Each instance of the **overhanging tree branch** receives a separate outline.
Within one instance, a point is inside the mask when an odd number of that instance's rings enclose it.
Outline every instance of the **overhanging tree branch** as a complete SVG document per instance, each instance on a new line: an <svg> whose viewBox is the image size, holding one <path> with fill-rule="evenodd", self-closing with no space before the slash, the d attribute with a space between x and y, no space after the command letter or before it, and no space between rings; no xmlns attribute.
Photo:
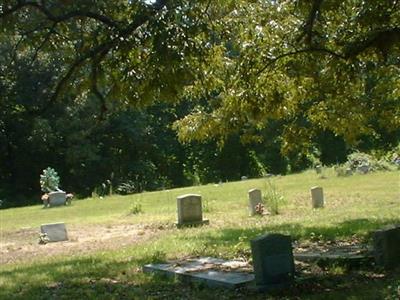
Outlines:
<svg viewBox="0 0 400 300"><path fill-rule="evenodd" d="M70 66L68 70L58 83L53 94L50 99L50 103L55 102L75 72L76 72L89 60L93 59L97 56L100 56L99 63L108 54L110 50L116 47L122 40L130 35L141 26L148 22L152 16L153 16L166 5L169 1L163 0L162 1L158 1L152 6L150 8L138 13L133 21L125 28L120 30L118 37L110 38L109 40L90 50L76 59Z"/></svg>
<svg viewBox="0 0 400 300"><path fill-rule="evenodd" d="M3 11L0 15L0 19L8 16L24 8L33 8L44 14L47 19L55 23L58 23L66 21L72 18L76 18L83 17L93 19L98 21L112 28L118 28L118 22L101 14L89 11L83 10L78 10L72 11L62 15L56 16L42 4L35 1L19 1L16 5L12 7L7 9L3 9Z"/></svg>
<svg viewBox="0 0 400 300"><path fill-rule="evenodd" d="M306 53L310 53L317 52L330 55L331 56L341 59L346 59L346 57L340 54L328 49L324 48L303 48L305 49L301 49L285 53L275 57L271 59L269 59L268 63L263 66L255 75L258 76L278 61L286 57L293 56Z"/></svg>

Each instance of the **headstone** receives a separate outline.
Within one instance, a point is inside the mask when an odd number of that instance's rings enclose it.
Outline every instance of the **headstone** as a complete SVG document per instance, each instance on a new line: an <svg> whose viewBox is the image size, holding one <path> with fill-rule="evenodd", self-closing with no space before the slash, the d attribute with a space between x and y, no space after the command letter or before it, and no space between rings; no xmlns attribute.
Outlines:
<svg viewBox="0 0 400 300"><path fill-rule="evenodd" d="M312 187L311 189L312 207L315 208L323 208L324 206L324 202L323 189L320 187L315 186L317 187Z"/></svg>
<svg viewBox="0 0 400 300"><path fill-rule="evenodd" d="M66 203L66 193L62 191L58 191L54 192L51 192L48 194L49 196L48 202L51 207L54 206L58 206L65 205Z"/></svg>
<svg viewBox="0 0 400 300"><path fill-rule="evenodd" d="M241 176L241 180L244 181L248 179L248 177L246 176Z"/></svg>
<svg viewBox="0 0 400 300"><path fill-rule="evenodd" d="M266 290L286 287L293 282L295 269L294 262L291 237L280 234L266 234L251 241L251 247L255 277L255 282L258 290Z"/></svg>
<svg viewBox="0 0 400 300"><path fill-rule="evenodd" d="M202 199L200 195L194 194L188 194L177 197L178 221L176 226L195 225L207 224L210 222L207 220L203 220L202 211Z"/></svg>
<svg viewBox="0 0 400 300"><path fill-rule="evenodd" d="M257 212L256 211L256 206L261 203L262 203L262 197L261 190L257 189L252 189L248 191L249 199L249 214L250 216L254 216Z"/></svg>
<svg viewBox="0 0 400 300"><path fill-rule="evenodd" d="M67 231L64 223L55 223L51 224L45 224L41 225L41 233L46 234L47 237L49 242L53 242L64 241L68 240Z"/></svg>
<svg viewBox="0 0 400 300"><path fill-rule="evenodd" d="M322 166L320 165L316 165L315 168L315 170L317 174L321 174L322 172Z"/></svg>
<svg viewBox="0 0 400 300"><path fill-rule="evenodd" d="M357 167L358 172L363 173L361 174L365 174L369 172L370 171L370 167L367 165L362 165Z"/></svg>
<svg viewBox="0 0 400 300"><path fill-rule="evenodd" d="M351 176L353 173L351 168L346 168L345 173L346 176Z"/></svg>
<svg viewBox="0 0 400 300"><path fill-rule="evenodd" d="M374 233L373 239L374 249L374 253L376 264L385 268L386 269L391 269L395 268L400 265L400 225L396 226L389 227L379 230Z"/></svg>

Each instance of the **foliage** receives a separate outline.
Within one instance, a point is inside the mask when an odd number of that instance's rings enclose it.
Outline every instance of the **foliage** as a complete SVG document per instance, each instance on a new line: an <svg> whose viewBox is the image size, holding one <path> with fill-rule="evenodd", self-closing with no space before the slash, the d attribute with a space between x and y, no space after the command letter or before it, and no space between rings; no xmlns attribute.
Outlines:
<svg viewBox="0 0 400 300"><path fill-rule="evenodd" d="M130 214L135 215L141 213L143 213L142 205L136 201L130 206L129 212Z"/></svg>
<svg viewBox="0 0 400 300"><path fill-rule="evenodd" d="M283 174L300 171L312 165L311 153L325 165L343 163L350 148L366 152L378 149L386 150L399 143L399 5L399 1L260 1L159 0L155 1L77 1L73 2L10 0L0 6L0 150L0 197L6 200L4 205L24 205L39 194L36 178L44 167L51 165L59 171L65 187L85 197L108 179L112 186L133 180L137 191L239 179L241 176L256 177L266 173Z"/></svg>
<svg viewBox="0 0 400 300"><path fill-rule="evenodd" d="M48 193L53 191L57 191L59 188L60 178L57 173L53 168L49 167L45 169L44 169L42 174L40 176L40 182L41 190L46 193Z"/></svg>
<svg viewBox="0 0 400 300"><path fill-rule="evenodd" d="M125 195L131 194L135 193L136 189L136 186L134 182L132 181L129 181L122 183L117 187L116 191L118 194Z"/></svg>

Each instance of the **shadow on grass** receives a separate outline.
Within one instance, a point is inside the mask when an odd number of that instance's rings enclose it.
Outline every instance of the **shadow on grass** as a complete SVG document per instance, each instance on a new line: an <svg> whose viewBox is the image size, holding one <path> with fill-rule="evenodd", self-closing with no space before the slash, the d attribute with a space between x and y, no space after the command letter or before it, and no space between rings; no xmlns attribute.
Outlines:
<svg viewBox="0 0 400 300"><path fill-rule="evenodd" d="M217 289L211 291L201 286L189 286L164 277L143 275L140 269L146 263L159 261L164 259L162 252L153 251L152 253L147 253L119 260L110 258L88 257L72 257L67 259L33 264L26 266L21 265L10 270L0 270L0 282L4 281L0 290L0 299L143 299L243 299L247 298L256 299L266 299L247 291L229 291ZM198 239L198 243L205 245L205 253L212 244L228 248L231 253L240 239L244 242L244 247L250 248L249 240L259 235L269 232L278 232L292 235L294 239L309 238L311 234L319 236L323 239L345 238L357 234L368 237L367 233L389 224L399 223L400 219L387 219L383 220L369 219L355 219L339 223L333 226L310 226L299 224L266 225L261 228L254 228L240 229L230 228L219 230L216 234L212 234L207 230L202 231L195 237L188 235L179 236L178 239ZM321 279L318 283L323 291L327 286L332 289L342 284L344 289L351 289L347 284L353 280L347 276L332 276ZM314 285L308 289L307 285L303 285L295 289L283 293L290 296L305 295L319 292ZM383 282L378 284L383 287L387 283Z"/></svg>
<svg viewBox="0 0 400 300"><path fill-rule="evenodd" d="M190 285L160 275L144 275L139 269L150 258L125 261L109 261L105 262L101 259L85 258L77 258L64 261L51 262L16 268L10 271L0 271L0 282L5 279L9 283L2 285L0 292L0 299L11 299L16 300L25 299L125 299L210 299L210 290L201 285ZM226 294L225 290L217 289L212 292L217 299L237 299L238 295L242 298L240 292L232 291L231 296L222 298L217 296Z"/></svg>
<svg viewBox="0 0 400 300"><path fill-rule="evenodd" d="M365 242L370 241L372 233L376 230L388 225L400 224L400 218L396 219L386 219L382 220L362 218L364 219L359 219L349 220L329 226L308 226L305 224L296 224L288 223L277 225L266 225L262 227L252 228L227 228L219 230L216 235L212 235L207 232L201 233L195 238L202 239L205 245L210 244L217 245L222 243L235 245L239 241L248 241L260 235L268 233L279 233L291 235L293 240L316 238L319 240L333 240L350 238L355 235L364 239ZM182 236L181 239L190 239L190 236Z"/></svg>

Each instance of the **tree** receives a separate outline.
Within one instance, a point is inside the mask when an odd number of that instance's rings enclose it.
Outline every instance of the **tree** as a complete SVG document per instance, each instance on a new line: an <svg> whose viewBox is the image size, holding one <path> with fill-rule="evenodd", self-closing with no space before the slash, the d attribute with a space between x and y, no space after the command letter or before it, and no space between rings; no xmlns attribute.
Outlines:
<svg viewBox="0 0 400 300"><path fill-rule="evenodd" d="M217 22L218 49L215 45L215 54L187 91L192 99L207 99L207 106L199 106L175 125L182 141L194 139L203 140L212 136L224 140L233 131L242 130L246 138L254 134L255 128L269 127L276 120L284 122L282 150L286 152L311 149L313 145L313 139L323 131L329 131L354 145L363 137L390 133L400 135L400 91L397 87L400 82L400 4L396 1L260 1L242 2Z"/></svg>
<svg viewBox="0 0 400 300"><path fill-rule="evenodd" d="M130 105L188 98L192 100L202 99L207 101L207 107L196 107L192 113L177 124L181 140L200 139L214 137L225 139L232 130L268 126L268 120L286 119L284 149L295 144L305 148L318 130L329 130L351 142L356 142L360 135L376 134L375 125L390 131L399 127L399 91L396 87L399 82L400 6L397 0L361 1L315 0L283 1L174 1L170 0L144 1L121 1L113 2L90 0L73 3L66 1L36 1L20 0L3 3L0 16L5 29L2 34L17 36L15 47L17 53L23 49L21 45L27 45L34 60L40 53L59 52L63 58L46 104L41 111L60 98L65 90L73 88L77 93L89 90L101 100L103 113L107 111L107 99ZM369 76L376 76L375 86L367 87L366 81Z"/></svg>

